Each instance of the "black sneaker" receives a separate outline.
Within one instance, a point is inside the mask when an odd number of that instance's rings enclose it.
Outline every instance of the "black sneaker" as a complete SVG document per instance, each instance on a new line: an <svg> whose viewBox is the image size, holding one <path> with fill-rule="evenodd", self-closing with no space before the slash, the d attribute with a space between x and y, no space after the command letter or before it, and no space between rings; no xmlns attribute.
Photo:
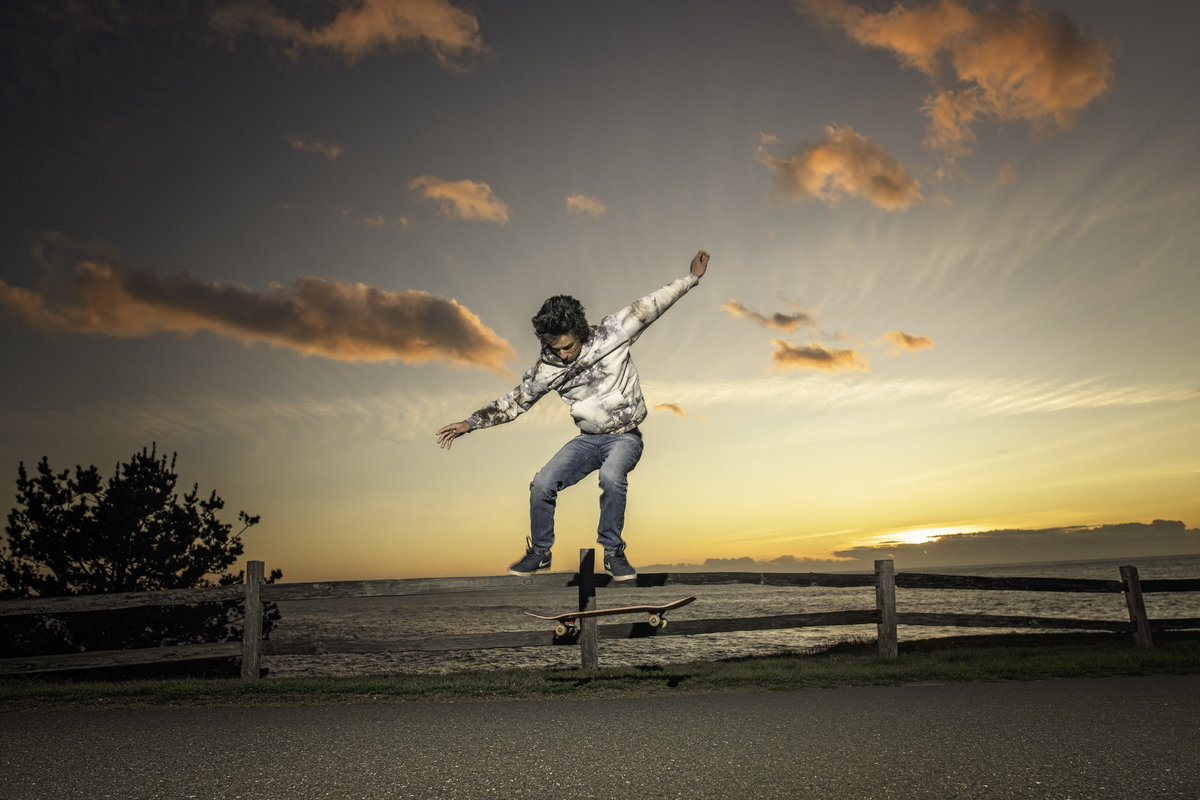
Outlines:
<svg viewBox="0 0 1200 800"><path fill-rule="evenodd" d="M635 569L624 556L625 547L623 543L619 548L611 549L605 548L604 571L618 581L634 580L637 574Z"/></svg>
<svg viewBox="0 0 1200 800"><path fill-rule="evenodd" d="M511 565L508 570L508 574L519 576L527 576L539 571L550 569L552 557L549 549L544 550L533 547L531 542L527 537L527 550L523 558Z"/></svg>

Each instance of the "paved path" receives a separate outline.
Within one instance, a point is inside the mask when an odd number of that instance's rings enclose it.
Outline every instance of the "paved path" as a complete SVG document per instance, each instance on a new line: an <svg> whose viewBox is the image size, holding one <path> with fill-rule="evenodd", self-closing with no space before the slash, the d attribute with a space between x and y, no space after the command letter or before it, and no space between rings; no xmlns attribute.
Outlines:
<svg viewBox="0 0 1200 800"><path fill-rule="evenodd" d="M608 700L293 707L13 712L0 714L0 798L6 800L120 799L125 800L368 798L841 798L1200 798L1200 676L1153 677L746 693Z"/></svg>

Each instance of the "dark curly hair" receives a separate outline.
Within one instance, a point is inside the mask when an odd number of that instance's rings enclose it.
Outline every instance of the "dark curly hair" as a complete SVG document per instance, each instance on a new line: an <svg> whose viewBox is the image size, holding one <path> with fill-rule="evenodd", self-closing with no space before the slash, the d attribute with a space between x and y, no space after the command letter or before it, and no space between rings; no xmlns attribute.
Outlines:
<svg viewBox="0 0 1200 800"><path fill-rule="evenodd" d="M565 295L557 295L547 299L537 314L531 320L535 333L545 348L558 337L571 333L581 342L586 342L590 336L591 330L582 303L573 297Z"/></svg>

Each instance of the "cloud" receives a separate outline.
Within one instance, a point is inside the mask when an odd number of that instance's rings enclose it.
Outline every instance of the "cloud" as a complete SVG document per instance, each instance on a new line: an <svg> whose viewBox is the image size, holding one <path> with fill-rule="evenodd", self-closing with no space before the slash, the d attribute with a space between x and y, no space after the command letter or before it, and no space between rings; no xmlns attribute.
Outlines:
<svg viewBox="0 0 1200 800"><path fill-rule="evenodd" d="M308 137L294 133L287 133L283 136L292 151L317 153L332 161L344 154L344 150L339 144L329 143L313 137Z"/></svg>
<svg viewBox="0 0 1200 800"><path fill-rule="evenodd" d="M773 360L777 369L814 369L832 372L851 370L869 371L869 362L856 348L832 349L815 342L802 346L777 338L772 340L774 347ZM753 321L769 329L791 333L801 327L816 327L815 319L806 312L765 314L748 308L738 300L731 299L719 308L734 317ZM892 343L892 355L934 347L932 338L899 331L891 331L883 334L875 343ZM820 338L842 340L849 338L844 334L827 334L822 334Z"/></svg>
<svg viewBox="0 0 1200 800"><path fill-rule="evenodd" d="M874 560L893 559L899 569L923 567L948 567L1010 564L1066 560L1141 558L1200 553L1200 529L1188 529L1179 521L1156 520L1150 523L1131 523L1021 530L998 530L976 533L949 534L921 543L902 543L855 547L834 552L831 558L814 558L785 555L769 560L759 560L751 557L709 558L698 564L656 564L641 568L645 572L714 571L758 572L872 571ZM1115 568L1111 577L1117 577Z"/></svg>
<svg viewBox="0 0 1200 800"><path fill-rule="evenodd" d="M654 407L653 411L666 411L674 414L682 418L686 418L686 413L680 405L676 403L660 403Z"/></svg>
<svg viewBox="0 0 1200 800"><path fill-rule="evenodd" d="M363 226L378 230L402 229L407 228L409 224L409 220L404 217L400 217L393 219L388 219L380 215L366 217L360 218L357 223Z"/></svg>
<svg viewBox="0 0 1200 800"><path fill-rule="evenodd" d="M749 309L737 300L731 299L720 308L735 317L752 320L768 328L786 332L794 331L801 326L811 327L816 324L811 316L803 312L798 312L791 314L785 314L778 312L768 316L756 311Z"/></svg>
<svg viewBox="0 0 1200 800"><path fill-rule="evenodd" d="M507 374L502 362L516 356L510 345L459 303L418 291L391 292L366 286L304 277L289 285L273 284L263 293L236 284L203 282L185 274L166 276L127 272L109 263L81 260L68 274L45 289L25 289L0 280L0 306L41 330L94 334L120 338L144 337L159 332L191 333L209 331L248 343L262 343L345 362L401 362L413 364L437 361Z"/></svg>
<svg viewBox="0 0 1200 800"><path fill-rule="evenodd" d="M231 42L244 35L253 35L282 44L294 58L304 51L328 51L354 63L369 55L392 52L405 48L420 47L428 49L439 64L450 73L468 72L475 58L485 51L476 16L452 5L448 0L363 0L347 5L325 24L310 27L280 11L265 0L242 0L218 7L209 22Z"/></svg>
<svg viewBox="0 0 1200 800"><path fill-rule="evenodd" d="M665 564L656 564L639 568L644 572L790 572L822 572L832 570L848 571L861 569L861 564L848 559L799 557L792 555L785 555L766 561L761 561L747 556L727 558L707 558L702 563L692 564L685 563Z"/></svg>
<svg viewBox="0 0 1200 800"><path fill-rule="evenodd" d="M764 135L757 151L757 160L777 172L777 190L791 198L812 198L835 208L844 196L860 197L885 210L901 210L923 202L918 181L908 173L893 154L848 126L826 126L825 136L815 144L804 144L792 158L784 159L771 155L766 148L773 137Z"/></svg>
<svg viewBox="0 0 1200 800"><path fill-rule="evenodd" d="M1017 183L1019 178L1014 167L1009 163L1005 163L998 172L997 179L1001 186L1011 186Z"/></svg>
<svg viewBox="0 0 1200 800"><path fill-rule="evenodd" d="M582 194L572 194L567 198L566 203L568 212L580 216L588 215L594 218L598 218L607 212L608 208L600 199Z"/></svg>
<svg viewBox="0 0 1200 800"><path fill-rule="evenodd" d="M892 343L894 353L915 351L923 349L932 348L934 344L932 338L907 333L900 331L891 331L883 334L882 340Z"/></svg>
<svg viewBox="0 0 1200 800"><path fill-rule="evenodd" d="M439 212L448 217L466 220L478 220L504 224L509 221L510 209L506 204L497 198L488 184L467 180L451 182L432 175L423 175L410 182L409 187L422 196L436 202L439 207Z"/></svg>
<svg viewBox="0 0 1200 800"><path fill-rule="evenodd" d="M1111 89L1117 47L1110 37L1087 34L1063 13L1045 10L1033 0L993 4L976 13L962 0L936 0L920 5L895 4L888 12L872 12L841 0L799 0L796 8L841 31L861 45L889 50L904 66L926 73L935 84L935 92L925 98L922 109L929 118L928 146L941 154L950 167L955 159L970 152L975 139L973 126L981 117L1028 122L1037 132L1069 127L1080 112Z"/></svg>
<svg viewBox="0 0 1200 800"><path fill-rule="evenodd" d="M958 375L951 379L909 378L887 379L868 376L845 376L838 380L803 373L787 377L771 374L750 378L692 381L662 381L646 378L642 383L648 395L669 396L685 407L718 407L735 406L753 412L796 408L819 409L831 406L880 410L892 429L902 429L915 422L940 421L1005 416L1038 415L1093 409L1164 408L1197 402L1197 389L1189 383L1163 384L1115 384L1095 379L1072 381L1015 378L989 379L971 375ZM906 406L907 413L889 413Z"/></svg>
<svg viewBox="0 0 1200 800"><path fill-rule="evenodd" d="M37 4L39 15L66 29L69 34L85 33L98 30L107 33L120 33L129 29L137 15L135 10L119 0L107 0L107 2L80 3L76 2L52 3Z"/></svg>
<svg viewBox="0 0 1200 800"><path fill-rule="evenodd" d="M776 349L772 356L775 364L780 370L793 369L815 369L833 372L847 370L869 371L868 362L854 349L828 349L817 343L811 342L806 346L797 346L779 338L771 340Z"/></svg>
<svg viewBox="0 0 1200 800"><path fill-rule="evenodd" d="M1150 523L1132 523L1019 530L997 530L975 533L947 534L919 543L898 542L859 546L834 552L835 556L862 562L891 558L900 566L996 564L1037 561L1098 559L1200 553L1200 529L1189 529L1180 521L1156 520Z"/></svg>
<svg viewBox="0 0 1200 800"><path fill-rule="evenodd" d="M388 218L379 214L368 216L355 216L354 209L342 209L341 217L353 226L383 231L390 230L406 230L411 224L410 219L403 216Z"/></svg>
<svg viewBox="0 0 1200 800"><path fill-rule="evenodd" d="M979 117L980 111L975 95L970 92L943 91L926 97L921 109L929 118L928 133L922 143L929 149L941 154L944 163L937 173L938 179L947 178L953 171L953 166L957 159L970 153L977 138L972 126Z"/></svg>

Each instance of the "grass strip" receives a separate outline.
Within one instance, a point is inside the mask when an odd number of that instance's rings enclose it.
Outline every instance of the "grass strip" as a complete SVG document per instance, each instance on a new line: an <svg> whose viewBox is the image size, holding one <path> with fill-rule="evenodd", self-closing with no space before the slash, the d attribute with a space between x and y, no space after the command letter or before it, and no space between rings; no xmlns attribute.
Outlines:
<svg viewBox="0 0 1200 800"><path fill-rule="evenodd" d="M649 666L603 668L589 672L578 669L473 671L437 675L407 674L265 679L253 682L228 679L174 679L117 681L55 680L10 678L0 681L0 711L72 708L116 708L342 704L359 703L494 701L562 698L569 699L761 690L800 690L860 686L889 686L919 683L980 682L1066 678L1200 673L1200 632L1159 636L1153 649L1134 648L1126 637L1107 634L1059 634L993 635L907 642L894 662L876 656L873 642L838 645L818 654L772 656Z"/></svg>

